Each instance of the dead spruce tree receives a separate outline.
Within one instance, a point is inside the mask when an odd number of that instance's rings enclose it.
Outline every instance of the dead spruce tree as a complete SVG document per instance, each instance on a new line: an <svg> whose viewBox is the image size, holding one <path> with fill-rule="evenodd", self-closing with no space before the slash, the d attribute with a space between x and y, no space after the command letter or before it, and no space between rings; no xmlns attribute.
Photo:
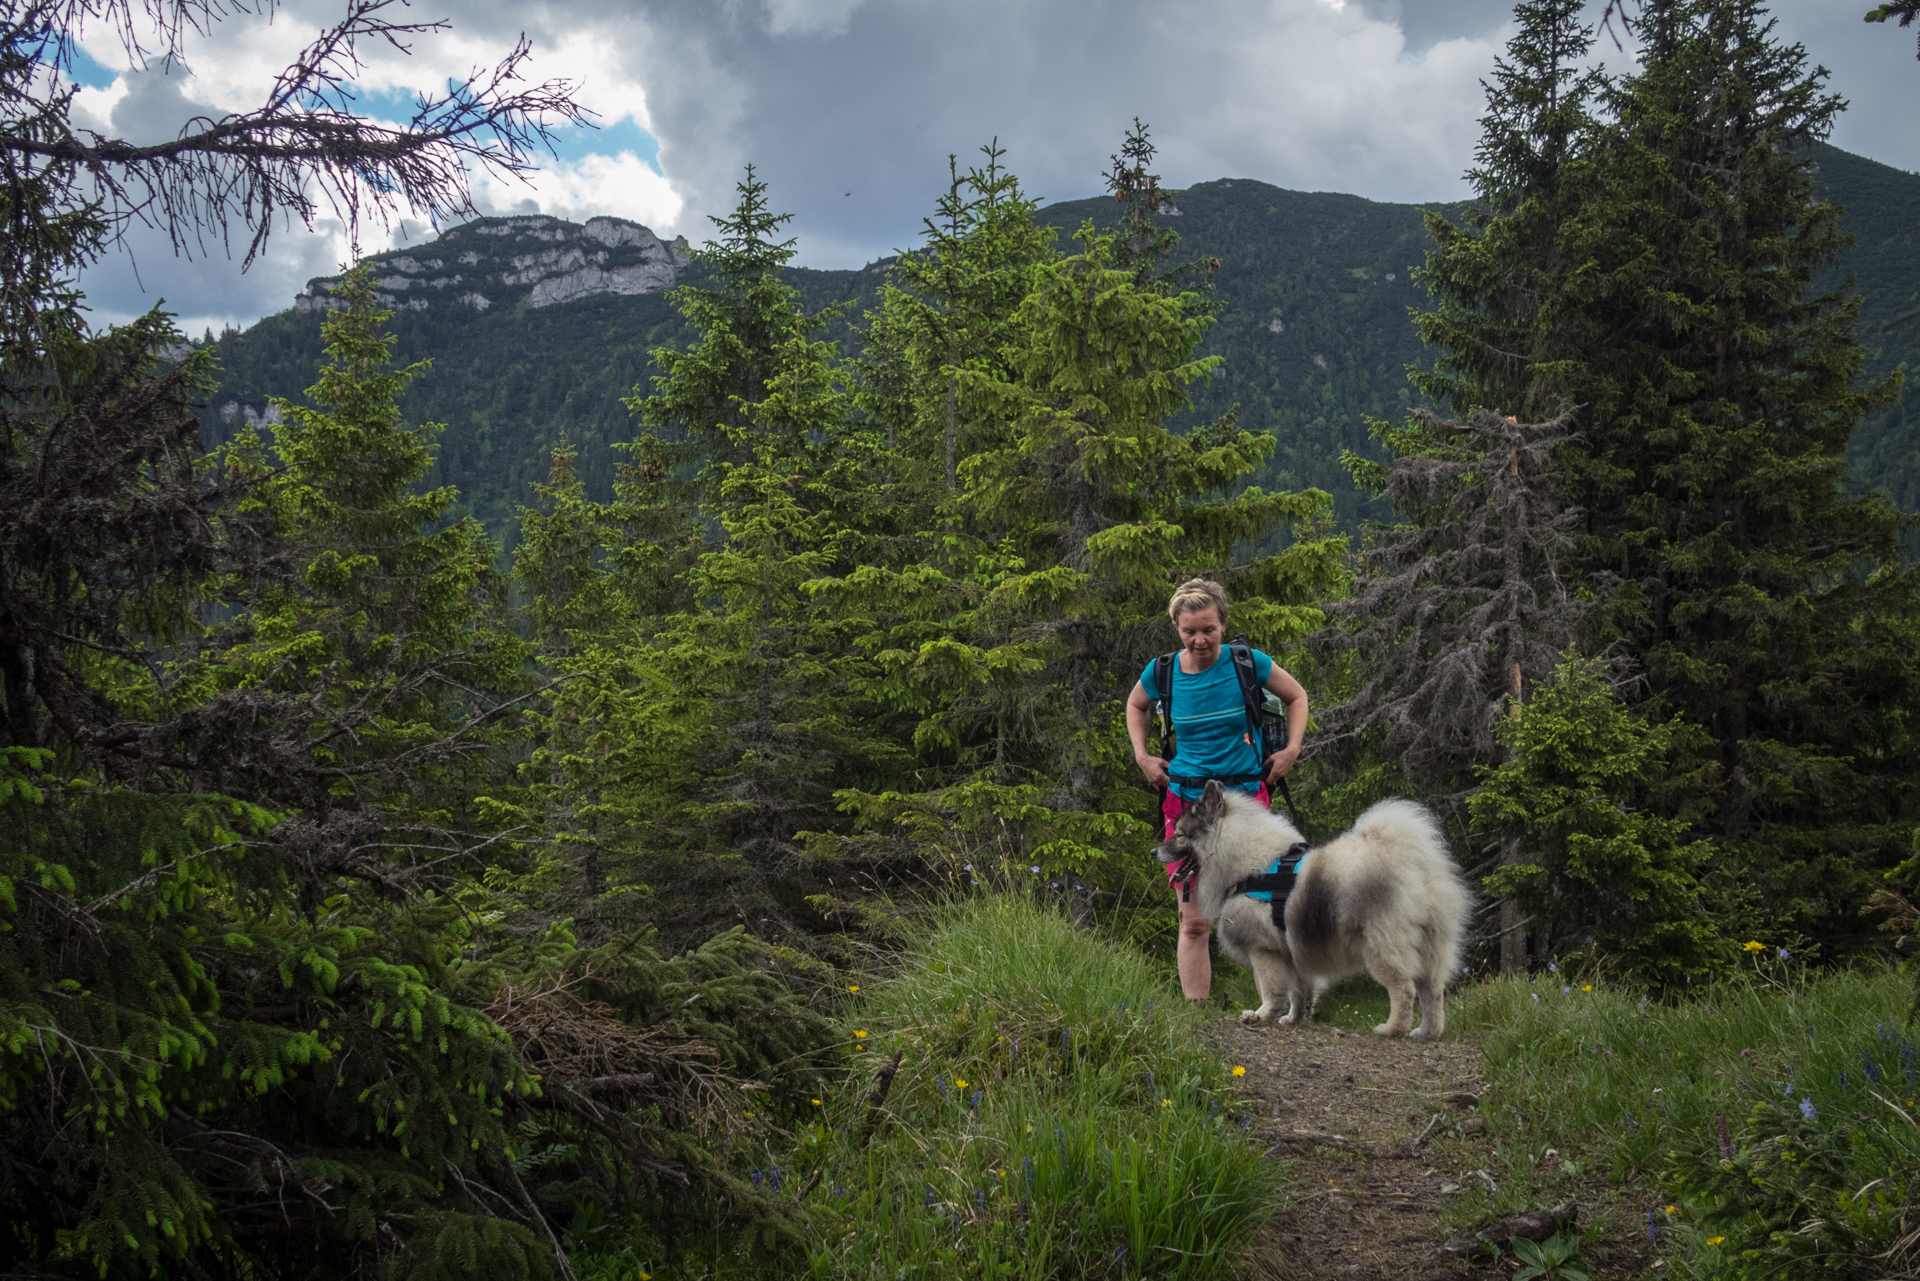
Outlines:
<svg viewBox="0 0 1920 1281"><path fill-rule="evenodd" d="M1340 757L1356 773L1383 762L1463 833L1465 795L1475 784L1477 767L1495 764L1501 756L1496 730L1502 716L1515 712L1533 683L1546 678L1575 638L1584 607L1573 597L1562 563L1580 512L1559 505L1552 454L1569 436L1570 410L1544 423L1528 423L1483 410L1461 422L1417 409L1405 429L1376 423L1373 432L1396 456L1391 467L1348 456L1356 481L1390 502L1407 523L1371 530L1355 594L1328 606L1329 623L1309 642L1349 694L1320 713L1316 755ZM1516 967L1524 956L1525 926L1511 902L1502 904L1499 940L1503 967ZM1504 848L1494 858L1511 860L1518 851Z"/></svg>

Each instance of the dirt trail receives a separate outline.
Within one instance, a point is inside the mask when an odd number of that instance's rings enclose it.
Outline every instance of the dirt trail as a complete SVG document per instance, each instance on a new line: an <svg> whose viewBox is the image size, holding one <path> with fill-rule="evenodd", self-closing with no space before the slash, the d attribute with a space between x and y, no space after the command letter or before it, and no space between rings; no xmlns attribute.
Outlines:
<svg viewBox="0 0 1920 1281"><path fill-rule="evenodd" d="M1477 1049L1455 1040L1425 1043L1342 1030L1321 1022L1301 1027L1247 1027L1223 1020L1212 1040L1227 1063L1247 1069L1237 1082L1251 1101L1264 1142L1291 1159L1294 1181L1293 1205L1265 1227L1247 1263L1248 1281L1316 1281L1326 1278L1391 1281L1424 1276L1422 1257L1439 1244L1442 1202L1475 1179L1475 1158L1487 1149L1470 1138L1483 1123L1474 1113L1481 1086L1482 1059Z"/></svg>

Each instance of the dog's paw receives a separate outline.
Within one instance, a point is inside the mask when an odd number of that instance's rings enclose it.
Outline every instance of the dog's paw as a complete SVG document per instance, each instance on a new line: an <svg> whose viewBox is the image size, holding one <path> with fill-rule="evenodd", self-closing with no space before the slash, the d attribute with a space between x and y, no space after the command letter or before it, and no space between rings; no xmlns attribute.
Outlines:
<svg viewBox="0 0 1920 1281"><path fill-rule="evenodd" d="M1302 1021L1296 1015L1291 1012L1280 1016L1274 1020L1276 1025L1289 1025Z"/></svg>
<svg viewBox="0 0 1920 1281"><path fill-rule="evenodd" d="M1261 1011L1253 1009L1248 1009L1241 1012L1239 1016L1239 1022L1248 1025L1256 1025L1264 1022L1264 1017Z"/></svg>
<svg viewBox="0 0 1920 1281"><path fill-rule="evenodd" d="M1404 1034L1404 1029L1396 1028L1392 1023L1384 1023L1373 1027L1373 1033L1377 1036L1390 1037Z"/></svg>
<svg viewBox="0 0 1920 1281"><path fill-rule="evenodd" d="M1408 1038L1412 1040L1425 1041L1438 1039L1437 1035L1429 1030L1424 1025L1414 1029L1408 1033Z"/></svg>

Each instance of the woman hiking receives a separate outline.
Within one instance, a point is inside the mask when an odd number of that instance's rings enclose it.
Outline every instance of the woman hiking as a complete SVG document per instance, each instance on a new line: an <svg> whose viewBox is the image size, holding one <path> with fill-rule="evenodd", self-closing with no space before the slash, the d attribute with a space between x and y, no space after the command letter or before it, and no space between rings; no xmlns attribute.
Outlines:
<svg viewBox="0 0 1920 1281"><path fill-rule="evenodd" d="M1297 760L1309 713L1304 687L1263 652L1251 650L1257 681L1284 703L1288 728L1287 745L1262 761L1247 728L1246 703L1231 659L1224 655L1229 600L1222 586L1206 579L1194 579L1180 585L1167 607L1181 643L1172 672L1169 715L1175 732L1175 756L1171 762L1148 753L1148 737L1154 694L1154 666L1149 663L1127 699L1127 724L1137 764L1151 785L1166 789L1163 810L1166 837L1172 837L1174 822L1189 804L1200 799L1206 780L1218 779L1270 805L1269 786L1288 773ZM1190 1000L1206 1001L1211 989L1210 922L1199 915L1187 883L1176 880L1176 866L1165 868L1178 897L1180 921L1176 960L1183 993Z"/></svg>

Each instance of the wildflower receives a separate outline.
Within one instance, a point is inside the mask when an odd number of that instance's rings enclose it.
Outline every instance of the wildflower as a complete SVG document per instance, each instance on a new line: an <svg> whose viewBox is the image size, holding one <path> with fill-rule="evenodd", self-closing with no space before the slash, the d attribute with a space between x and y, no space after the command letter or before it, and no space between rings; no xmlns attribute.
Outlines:
<svg viewBox="0 0 1920 1281"><path fill-rule="evenodd" d="M1570 984L1566 986L1563 986L1563 995L1570 994L1571 990Z"/></svg>
<svg viewBox="0 0 1920 1281"><path fill-rule="evenodd" d="M979 1105L985 1091L976 1089L972 1096L972 1109L977 1116Z"/></svg>
<svg viewBox="0 0 1920 1281"><path fill-rule="evenodd" d="M1644 1220L1645 1232L1651 1244L1657 1245L1657 1222L1652 1210L1645 1212Z"/></svg>
<svg viewBox="0 0 1920 1281"><path fill-rule="evenodd" d="M1670 1205L1665 1208L1665 1213L1669 1215L1676 1213L1677 1206Z"/></svg>
<svg viewBox="0 0 1920 1281"><path fill-rule="evenodd" d="M1798 1107L1806 1119L1813 1120L1817 1118L1817 1110L1811 1101L1810 1097L1803 1097Z"/></svg>
<svg viewBox="0 0 1920 1281"><path fill-rule="evenodd" d="M1038 865L1033 865L1029 868L1033 873L1037 873L1041 870Z"/></svg>
<svg viewBox="0 0 1920 1281"><path fill-rule="evenodd" d="M1162 1099L1162 1107L1169 1110L1172 1106L1171 1099Z"/></svg>
<svg viewBox="0 0 1920 1281"><path fill-rule="evenodd" d="M780 1190L781 1180L781 1169L776 1165L771 1168L769 1175L769 1183L773 1191L777 1194Z"/></svg>
<svg viewBox="0 0 1920 1281"><path fill-rule="evenodd" d="M1707 1239L1706 1243L1710 1246L1718 1246L1725 1242L1725 1236L1718 1236Z"/></svg>
<svg viewBox="0 0 1920 1281"><path fill-rule="evenodd" d="M963 1090L967 1088L968 1084L964 1079L958 1079L956 1078L954 1082L955 1087Z"/></svg>
<svg viewBox="0 0 1920 1281"><path fill-rule="evenodd" d="M1791 954L1788 949L1783 947L1778 949L1779 958L1783 961L1788 960Z"/></svg>
<svg viewBox="0 0 1920 1281"><path fill-rule="evenodd" d="M1539 994L1536 992L1531 994L1533 1001L1537 1003L1540 999Z"/></svg>
<svg viewBox="0 0 1920 1281"><path fill-rule="evenodd" d="M867 1031L863 1030L855 1030L853 1034L856 1039L865 1039L868 1035Z"/></svg>
<svg viewBox="0 0 1920 1281"><path fill-rule="evenodd" d="M817 1098L811 1099L811 1104L816 1107L822 1106L821 1100Z"/></svg>
<svg viewBox="0 0 1920 1281"><path fill-rule="evenodd" d="M1232 1067L1232 1075L1236 1077L1243 1077L1246 1073L1246 1067L1239 1065Z"/></svg>
<svg viewBox="0 0 1920 1281"><path fill-rule="evenodd" d="M934 1194L933 1189L927 1188L923 1202L923 1208L930 1208L933 1201Z"/></svg>
<svg viewBox="0 0 1920 1281"><path fill-rule="evenodd" d="M761 1185L762 1181L762 1175L758 1168L755 1168L750 1171L750 1178L753 1185L757 1187Z"/></svg>
<svg viewBox="0 0 1920 1281"><path fill-rule="evenodd" d="M1749 953L1763 951L1765 946L1757 941L1750 941L1743 945L1743 951Z"/></svg>
<svg viewBox="0 0 1920 1281"><path fill-rule="evenodd" d="M1590 992L1594 989L1592 984L1583 985L1582 992Z"/></svg>
<svg viewBox="0 0 1920 1281"><path fill-rule="evenodd" d="M860 989L859 985L855 984L853 985L849 985L847 989L850 993L857 993Z"/></svg>

